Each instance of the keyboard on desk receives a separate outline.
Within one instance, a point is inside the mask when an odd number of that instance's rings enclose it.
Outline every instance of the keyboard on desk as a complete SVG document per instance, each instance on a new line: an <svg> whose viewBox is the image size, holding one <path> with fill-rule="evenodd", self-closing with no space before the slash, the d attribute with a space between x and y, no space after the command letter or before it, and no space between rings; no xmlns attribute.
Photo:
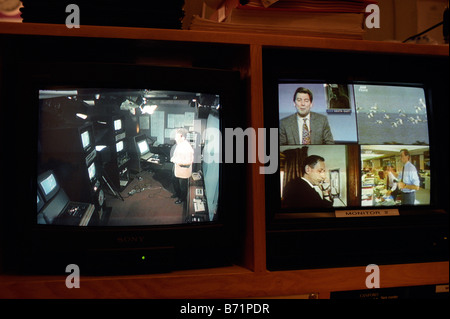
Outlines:
<svg viewBox="0 0 450 319"><path fill-rule="evenodd" d="M143 155L141 155L141 159L147 161L148 161L149 158L154 155L153 153L149 152Z"/></svg>
<svg viewBox="0 0 450 319"><path fill-rule="evenodd" d="M94 205L87 203L69 202L66 207L58 217L58 224L64 225L83 226L87 226L90 220L95 209Z"/></svg>

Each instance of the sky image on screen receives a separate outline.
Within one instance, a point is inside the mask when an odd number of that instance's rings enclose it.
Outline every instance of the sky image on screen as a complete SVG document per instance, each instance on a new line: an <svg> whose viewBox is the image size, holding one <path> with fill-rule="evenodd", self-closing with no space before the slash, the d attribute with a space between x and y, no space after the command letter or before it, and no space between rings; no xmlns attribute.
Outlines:
<svg viewBox="0 0 450 319"><path fill-rule="evenodd" d="M424 89L417 87L410 87L379 85L355 85L354 88L357 114L359 139L359 144L402 144L406 145L421 144L429 144L427 110Z"/></svg>

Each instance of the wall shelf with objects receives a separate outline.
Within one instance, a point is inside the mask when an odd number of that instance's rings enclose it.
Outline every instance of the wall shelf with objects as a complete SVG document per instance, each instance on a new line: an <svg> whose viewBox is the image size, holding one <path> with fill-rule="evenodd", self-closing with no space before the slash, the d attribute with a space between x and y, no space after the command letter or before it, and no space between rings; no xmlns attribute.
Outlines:
<svg viewBox="0 0 450 319"><path fill-rule="evenodd" d="M239 75L241 108L235 110L235 116L243 119L239 124L244 128L263 128L267 126L267 80L280 70L287 70L290 63L297 63L297 58L304 59L338 57L343 65L337 66L328 61L316 60L307 67L304 78L316 79L320 76L327 78L326 67L333 66L335 71L346 72L346 79L352 76L363 78L372 74L366 68L375 67L373 74L381 77L382 69L405 70L408 64L422 74L428 70L441 77L443 71L438 69L437 65L448 64L448 45L422 45L356 40L223 32L91 26L69 29L62 25L26 23L0 23L1 46L0 51L2 127L6 128L12 117L20 118L22 111L7 109L7 105L18 105L16 92L20 91L21 84L28 81L15 71L26 65L70 65L79 65L84 71L87 65L131 65L144 68L205 69L219 72L233 72ZM33 270L25 274L11 268L11 260L20 257L23 242L15 243L10 239L29 225L27 215L35 203L25 206L17 202L19 190L13 187L2 193L4 202L14 206L15 217L3 210L1 214L0 281L0 298L9 298L252 298L284 297L301 298L312 295L327 299L333 296L332 292L365 290L367 276L365 264L332 265L316 266L282 270L271 270L267 263L274 246L268 248L271 224L271 207L266 204L267 191L271 189L266 176L259 171L265 164L258 159L243 166L241 179L246 199L238 211L243 214L235 216L238 223L233 231L235 235L231 264L214 267L195 267L191 269L175 269L171 272L91 276L82 277L81 289L66 289L64 274L33 274ZM414 255L418 258L393 258L394 262L379 263L382 288L391 288L448 284L448 251L446 260L432 250L423 249L428 253L402 251L403 255ZM448 206L441 205L449 186L435 180L431 176L431 189L436 189L437 208L434 212L440 221L448 218ZM15 180L15 171L19 170L24 161L2 158L2 167L10 166L4 180ZM359 175L359 164L356 160L353 173L347 174L353 178L349 191L356 192L361 185L355 180ZM355 222L339 220L340 230L351 228ZM446 119L444 110L433 110L435 118ZM439 168L442 164L431 152L429 159ZM439 237L432 239L440 248L447 240ZM35 131L23 127L7 134ZM436 229L435 220L428 219L429 229ZM95 74L87 74L88 83L94 83ZM227 201L233 201L232 193L227 191ZM414 223L410 222L406 227L412 233ZM45 70L39 69L40 74L46 82ZM306 223L314 230L314 219ZM235 207L229 204L225 214ZM7 143L11 148L17 139ZM448 83L448 75L441 80ZM27 190L20 191L28 194L34 192ZM414 221L416 225L420 222L420 217ZM4 223L17 223L10 227ZM28 222L26 227L19 222ZM345 68L351 62L353 66Z"/></svg>

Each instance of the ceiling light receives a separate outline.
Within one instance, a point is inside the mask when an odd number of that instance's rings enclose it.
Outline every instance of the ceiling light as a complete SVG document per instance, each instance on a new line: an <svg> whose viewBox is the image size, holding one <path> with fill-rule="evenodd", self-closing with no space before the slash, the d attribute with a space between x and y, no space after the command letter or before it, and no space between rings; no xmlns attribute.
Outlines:
<svg viewBox="0 0 450 319"><path fill-rule="evenodd" d="M88 116L86 114L80 113L76 113L76 116L84 120L87 119Z"/></svg>
<svg viewBox="0 0 450 319"><path fill-rule="evenodd" d="M142 108L141 106L141 110L143 114L153 114L156 109L159 106L155 105L144 105Z"/></svg>

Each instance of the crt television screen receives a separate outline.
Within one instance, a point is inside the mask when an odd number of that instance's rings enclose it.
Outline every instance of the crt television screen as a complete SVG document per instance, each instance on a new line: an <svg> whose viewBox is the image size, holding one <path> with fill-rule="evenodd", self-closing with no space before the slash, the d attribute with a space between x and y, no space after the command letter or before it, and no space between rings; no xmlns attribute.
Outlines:
<svg viewBox="0 0 450 319"><path fill-rule="evenodd" d="M44 205L52 200L59 191L60 189L59 184L57 178L52 170L48 170L48 171L40 173L37 177L37 184L38 208L43 208Z"/></svg>
<svg viewBox="0 0 450 319"><path fill-rule="evenodd" d="M120 152L123 151L124 147L124 142L122 141L120 141L116 143L116 152Z"/></svg>
<svg viewBox="0 0 450 319"><path fill-rule="evenodd" d="M88 168L88 172L90 180L94 179L94 178L96 175L96 171L95 162L93 162Z"/></svg>
<svg viewBox="0 0 450 319"><path fill-rule="evenodd" d="M118 120L114 120L114 128L117 132L118 131L122 129L122 123L121 119L116 119Z"/></svg>
<svg viewBox="0 0 450 319"><path fill-rule="evenodd" d="M278 84L280 160L280 192L281 206L285 211L302 212L302 208L336 209L340 207L361 206L368 207L413 205L431 205L431 169L426 98L424 89L420 87L366 84L318 83L284 83ZM350 192L349 163L359 165L357 176L359 186L357 192Z"/></svg>
<svg viewBox="0 0 450 319"><path fill-rule="evenodd" d="M47 138L39 140L38 172L53 171L69 201L74 202L94 204L96 210L88 226L124 226L177 225L189 223L214 223L219 221L220 179L220 163L211 159L216 158L214 152L219 151L220 141L211 131L220 133L221 113L219 95L198 92L164 91L145 89L84 89L76 88L72 90L50 90L54 95L40 94L40 128ZM69 128L77 129L87 125L92 128L92 135L81 134L83 145L92 144L94 150L88 154L74 146L76 137ZM135 145L132 140L139 135L153 141L150 151L153 156L145 158L139 156L144 146L149 149L148 143ZM106 130L100 121L107 116L121 118ZM54 140L62 141L65 146L65 151L50 151ZM151 112L146 108L147 104L152 106ZM78 117L77 113L84 113L83 118Z"/></svg>

